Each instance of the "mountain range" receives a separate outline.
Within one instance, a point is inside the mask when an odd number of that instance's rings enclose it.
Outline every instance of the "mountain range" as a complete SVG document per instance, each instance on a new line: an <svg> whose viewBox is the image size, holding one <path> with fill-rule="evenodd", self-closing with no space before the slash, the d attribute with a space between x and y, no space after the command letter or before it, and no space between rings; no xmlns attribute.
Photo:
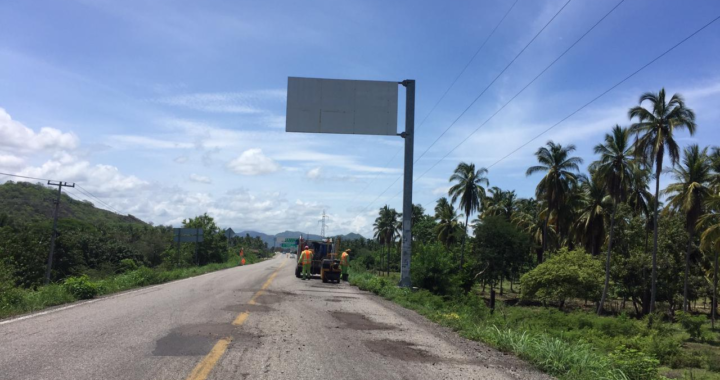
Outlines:
<svg viewBox="0 0 720 380"><path fill-rule="evenodd" d="M309 234L296 231L286 231L273 235L266 234L261 232L249 230L234 233L237 236L245 236L246 234L252 237L259 237L271 247L275 246L275 244L278 238L298 238L302 235L303 239L318 240L322 239L320 235ZM354 240L364 238L362 235L355 233L348 233L350 234L340 235L341 240Z"/></svg>

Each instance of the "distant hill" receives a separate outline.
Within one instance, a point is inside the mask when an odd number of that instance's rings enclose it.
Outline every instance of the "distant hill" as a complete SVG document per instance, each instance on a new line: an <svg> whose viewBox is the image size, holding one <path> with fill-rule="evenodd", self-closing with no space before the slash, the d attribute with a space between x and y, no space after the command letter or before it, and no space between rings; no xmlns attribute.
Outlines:
<svg viewBox="0 0 720 380"><path fill-rule="evenodd" d="M12 219L22 223L43 221L52 219L54 207L54 201L57 196L57 191L42 184L34 184L23 182L14 182L10 181L0 185L0 214L7 214ZM75 200L63 192L61 199L59 211L59 219L70 218L95 224L102 223L124 223L147 224L131 215L121 215L95 207L91 202Z"/></svg>
<svg viewBox="0 0 720 380"><path fill-rule="evenodd" d="M271 247L275 245L276 239L281 238L297 238L302 235L304 239L316 240L320 240L322 236L318 235L304 233L297 231L286 231L273 235L269 235L261 232L246 230L248 231L244 231L236 233L236 236L244 236L247 234L252 237L256 237L258 236ZM360 234L354 233L350 233L348 234L339 236L344 240L354 240L359 239L364 237Z"/></svg>

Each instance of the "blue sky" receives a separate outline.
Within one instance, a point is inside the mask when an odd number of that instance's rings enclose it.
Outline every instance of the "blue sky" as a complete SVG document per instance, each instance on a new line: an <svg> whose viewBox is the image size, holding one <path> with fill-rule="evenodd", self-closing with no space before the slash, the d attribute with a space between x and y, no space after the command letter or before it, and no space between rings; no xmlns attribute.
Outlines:
<svg viewBox="0 0 720 380"><path fill-rule="evenodd" d="M329 234L359 232L369 237L377 209L386 203L401 209L400 180L374 201L402 172L402 139L394 137L292 134L284 133L285 91L288 76L399 81L410 78L417 80L416 158L438 137L568 0L519 0L453 88L423 124L419 125L514 1L508 0L442 2L418 1L263 1L77 1L0 2L0 171L76 182L117 210L160 224L177 224L184 218L208 211L222 226L275 233L288 229L319 233L318 219L324 208L330 216ZM720 14L720 1L627 0L548 71L476 133L471 133L604 15L619 1L572 0L543 32L414 167L417 178L464 139L468 140L415 182L414 201L431 210L436 199L446 191L451 170L462 160L488 167ZM547 140L577 145L577 155L592 162L592 148L614 124L629 125L627 111L644 91L680 92L697 114L698 131L694 137L680 133L682 143L720 144L720 25L718 21L602 98L489 170L490 185L515 190L522 196L531 196L539 178L525 177L524 170L535 162L532 153ZM88 196L72 190L68 194L83 200Z"/></svg>

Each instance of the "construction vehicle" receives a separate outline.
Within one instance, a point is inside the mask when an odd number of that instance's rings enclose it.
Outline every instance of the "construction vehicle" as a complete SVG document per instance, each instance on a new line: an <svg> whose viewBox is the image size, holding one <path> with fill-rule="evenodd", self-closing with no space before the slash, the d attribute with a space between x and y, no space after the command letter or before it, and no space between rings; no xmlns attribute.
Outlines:
<svg viewBox="0 0 720 380"><path fill-rule="evenodd" d="M320 275L322 283L335 282L339 283L341 274L340 262L337 250L340 241L333 243L331 238L323 241L306 241L301 239L299 247L303 247L298 249L297 262L295 274L296 278L301 278L302 266L299 259L304 246L308 246L313 253L313 257L310 270L311 275Z"/></svg>

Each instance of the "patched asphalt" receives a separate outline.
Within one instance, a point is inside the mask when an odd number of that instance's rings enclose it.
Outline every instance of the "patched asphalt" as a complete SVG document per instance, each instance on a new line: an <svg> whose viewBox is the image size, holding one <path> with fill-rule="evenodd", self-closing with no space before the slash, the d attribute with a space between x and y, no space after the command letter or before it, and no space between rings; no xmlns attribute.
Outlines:
<svg viewBox="0 0 720 380"><path fill-rule="evenodd" d="M229 339L230 343L208 375L208 379L491 379L550 379L522 361L481 344L464 339L448 329L437 326L416 313L344 283L324 284L317 278L305 282L294 277L294 260L279 257L259 264L225 270L197 277L103 298L96 301L0 324L0 379L185 379L220 339ZM287 260L272 282L250 302L283 261ZM248 313L247 319L240 327L231 323L241 313Z"/></svg>

